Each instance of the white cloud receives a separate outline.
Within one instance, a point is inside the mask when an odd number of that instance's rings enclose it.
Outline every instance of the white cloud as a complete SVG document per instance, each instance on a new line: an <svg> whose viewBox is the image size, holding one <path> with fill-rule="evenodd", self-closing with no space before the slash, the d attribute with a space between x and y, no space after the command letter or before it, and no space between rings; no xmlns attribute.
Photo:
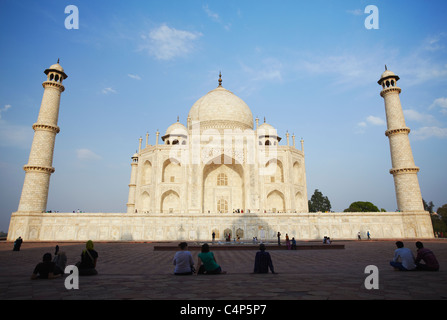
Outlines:
<svg viewBox="0 0 447 320"><path fill-rule="evenodd" d="M446 34L444 33L440 33L435 35L430 36L425 39L425 44L424 49L430 51L437 51L444 48L444 45L440 44L441 40L445 37Z"/></svg>
<svg viewBox="0 0 447 320"><path fill-rule="evenodd" d="M195 33L187 31L175 29L164 24L158 28L151 30L148 35L142 35L141 37L144 41L144 43L140 49L145 50L159 60L171 60L177 57L181 57L187 55L195 49L195 43L202 35L202 33L196 32Z"/></svg>
<svg viewBox="0 0 447 320"><path fill-rule="evenodd" d="M136 80L141 80L141 77L138 75L132 74L128 74L128 78L129 77Z"/></svg>
<svg viewBox="0 0 447 320"><path fill-rule="evenodd" d="M4 112L8 110L10 107L11 109L11 105L5 105L4 107L0 109L0 120L2 117L2 112Z"/></svg>
<svg viewBox="0 0 447 320"><path fill-rule="evenodd" d="M203 6L203 9L208 16L209 17L218 22L220 22L220 18L218 14L213 12L209 9L208 5L207 4Z"/></svg>
<svg viewBox="0 0 447 320"><path fill-rule="evenodd" d="M386 123L382 118L370 115L371 116L368 116L366 120L369 124L377 126L381 126L386 124Z"/></svg>
<svg viewBox="0 0 447 320"><path fill-rule="evenodd" d="M357 9L353 10L347 10L346 12L352 15L359 16L364 14L364 10L360 9Z"/></svg>
<svg viewBox="0 0 447 320"><path fill-rule="evenodd" d="M102 157L98 155L92 151L88 149L82 148L84 149L78 149L76 150L76 154L78 159L83 161L94 160L100 160L101 158Z"/></svg>
<svg viewBox="0 0 447 320"><path fill-rule="evenodd" d="M442 128L434 126L430 127L423 127L416 130L412 131L412 136L417 140L425 140L434 137L444 139L442 138L447 138L447 128Z"/></svg>
<svg viewBox="0 0 447 320"><path fill-rule="evenodd" d="M106 89L105 87L102 91L103 94L107 94L112 93L116 94L118 92L112 88L108 87Z"/></svg>
<svg viewBox="0 0 447 320"><path fill-rule="evenodd" d="M209 18L210 18L214 21L224 26L223 27L223 28L228 31L231 29L232 24L230 23L224 23L219 15L211 10L209 8L208 4L207 4L202 7L205 12Z"/></svg>
<svg viewBox="0 0 447 320"><path fill-rule="evenodd" d="M440 112L444 114L447 114L447 98L442 97L437 99L436 99L429 108L429 109L438 108L438 107L440 108Z"/></svg>
<svg viewBox="0 0 447 320"><path fill-rule="evenodd" d="M361 122L360 122L356 125L359 127L367 127L367 123L363 121Z"/></svg>
<svg viewBox="0 0 447 320"><path fill-rule="evenodd" d="M362 134L366 132L366 128L370 125L375 126L382 126L386 124L386 123L382 118L370 115L370 116L367 117L365 121L361 121L357 123L355 132L359 134Z"/></svg>
<svg viewBox="0 0 447 320"><path fill-rule="evenodd" d="M429 114L423 114L418 112L418 111L410 109L406 109L408 110L403 110L406 121L407 120L419 122L427 125L430 124L434 124L438 123L438 122L435 117Z"/></svg>
<svg viewBox="0 0 447 320"><path fill-rule="evenodd" d="M0 147L13 147L22 148L26 149L29 148L33 138L33 131L31 126L27 126L17 125L10 124L3 120L0 120Z"/></svg>

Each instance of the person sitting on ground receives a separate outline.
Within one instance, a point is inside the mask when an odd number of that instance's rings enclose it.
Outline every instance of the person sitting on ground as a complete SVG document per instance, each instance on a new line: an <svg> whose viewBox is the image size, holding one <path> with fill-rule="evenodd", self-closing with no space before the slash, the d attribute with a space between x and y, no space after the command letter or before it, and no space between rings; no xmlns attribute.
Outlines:
<svg viewBox="0 0 447 320"><path fill-rule="evenodd" d="M55 268L56 272L62 274L64 273L67 261L67 258L65 252L63 251L60 252L57 250L54 258L53 261L55 264Z"/></svg>
<svg viewBox="0 0 447 320"><path fill-rule="evenodd" d="M188 246L186 242L180 242L179 246L181 250L176 252L174 257L173 259L173 263L175 266L174 274L177 275L192 275L194 271L194 263L193 258L191 254L191 252L186 250Z"/></svg>
<svg viewBox="0 0 447 320"><path fill-rule="evenodd" d="M45 253L43 256L42 262L38 263L35 268L31 276L31 280L40 279L52 279L57 278L61 276L61 273L58 273L55 269L55 263L51 261L52 257L51 253Z"/></svg>
<svg viewBox="0 0 447 320"><path fill-rule="evenodd" d="M86 244L86 249L82 252L81 256L81 260L78 264L77 266L79 270L79 275L96 275L97 273L96 266L98 255L97 251L93 250L94 246L93 241L89 240Z"/></svg>
<svg viewBox="0 0 447 320"><path fill-rule="evenodd" d="M274 274L274 269L271 257L269 253L265 251L267 249L266 248L265 244L260 244L259 249L261 250L260 251L256 253L255 260L254 269L253 273L268 273L270 267L271 272Z"/></svg>
<svg viewBox="0 0 447 320"><path fill-rule="evenodd" d="M209 245L205 243L206 244L203 244L201 249L201 253L198 254L198 269L199 267L197 274L225 274L226 272L221 270L223 269L217 263L217 262L213 253L209 251Z"/></svg>
<svg viewBox="0 0 447 320"><path fill-rule="evenodd" d="M409 271L413 270L417 267L416 266L414 262L414 258L413 254L410 249L406 248L404 248L404 245L402 241L397 241L396 244L397 248L395 251L394 256L392 261L390 261L390 265L394 267L396 270L405 271Z"/></svg>
<svg viewBox="0 0 447 320"><path fill-rule="evenodd" d="M416 243L417 251L417 255L415 261L416 267L417 265L417 270L432 271L438 271L439 269L439 263L434 254L430 249L424 248L422 242L418 241ZM426 263L420 263L421 261L422 260Z"/></svg>

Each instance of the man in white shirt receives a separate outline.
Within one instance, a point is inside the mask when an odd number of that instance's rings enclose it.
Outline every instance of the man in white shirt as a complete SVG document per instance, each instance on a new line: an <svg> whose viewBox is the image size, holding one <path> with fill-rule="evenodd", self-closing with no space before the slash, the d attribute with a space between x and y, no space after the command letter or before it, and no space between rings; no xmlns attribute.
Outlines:
<svg viewBox="0 0 447 320"><path fill-rule="evenodd" d="M405 271L410 271L415 269L416 267L413 254L411 250L407 248L404 248L404 246L403 242L397 240L396 244L397 248L394 253L394 256L392 261L390 261L390 265L394 267L396 270Z"/></svg>
<svg viewBox="0 0 447 320"><path fill-rule="evenodd" d="M192 275L194 271L194 263L193 258L190 252L190 251L185 250L187 249L187 242L183 242L179 244L181 251L176 252L175 257L174 255L173 263L175 266L174 274L177 275Z"/></svg>

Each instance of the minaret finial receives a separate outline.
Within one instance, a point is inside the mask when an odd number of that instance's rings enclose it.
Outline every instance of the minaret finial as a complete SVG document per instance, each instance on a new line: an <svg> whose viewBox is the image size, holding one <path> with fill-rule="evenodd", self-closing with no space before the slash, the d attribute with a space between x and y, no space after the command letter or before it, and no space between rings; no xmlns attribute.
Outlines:
<svg viewBox="0 0 447 320"><path fill-rule="evenodd" d="M59 64L60 59L58 57L57 64Z"/></svg>
<svg viewBox="0 0 447 320"><path fill-rule="evenodd" d="M179 122L179 116L177 116L177 122Z"/></svg>
<svg viewBox="0 0 447 320"><path fill-rule="evenodd" d="M385 71L387 71L387 65L385 63Z"/></svg>
<svg viewBox="0 0 447 320"><path fill-rule="evenodd" d="M221 72L219 72L219 78L218 83L219 81L219 87L222 87L222 83Z"/></svg>

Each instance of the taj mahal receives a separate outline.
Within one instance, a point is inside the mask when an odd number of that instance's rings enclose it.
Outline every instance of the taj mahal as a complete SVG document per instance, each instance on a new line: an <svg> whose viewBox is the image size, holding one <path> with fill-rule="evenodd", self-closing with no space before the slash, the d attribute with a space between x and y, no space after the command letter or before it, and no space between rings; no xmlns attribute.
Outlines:
<svg viewBox="0 0 447 320"><path fill-rule="evenodd" d="M186 240L191 241L209 241L213 233L218 241L229 237L248 241L254 237L266 241L274 239L278 231L298 240L322 239L325 235L335 239L356 239L358 232L365 234L368 230L376 238L433 238L433 230L429 213L424 210L417 175L420 169L415 165L408 136L411 130L406 127L399 96L401 89L396 85L400 77L386 69L378 82L381 88L380 95L384 98L387 126L385 134L389 141L392 167L390 171L394 178L398 212L348 212L313 213L308 210L304 144L303 138L297 143L294 135L279 136L275 127L263 120L255 119L249 106L234 93L224 88L220 73L216 87L197 100L190 108L186 123L181 123L179 119L167 128L163 135L157 129L155 145L148 144L148 133L144 144L140 137L138 149L130 158L130 179L126 213L47 213L46 209L50 179L55 170L52 165L55 139L61 128L57 126L61 96L65 88L63 82L69 77L58 62L44 71L46 79L43 83L44 91L37 122L33 125L34 135L28 163L24 166L25 178L18 208L11 216L8 240L13 240L20 236L26 241L158 241Z"/></svg>

